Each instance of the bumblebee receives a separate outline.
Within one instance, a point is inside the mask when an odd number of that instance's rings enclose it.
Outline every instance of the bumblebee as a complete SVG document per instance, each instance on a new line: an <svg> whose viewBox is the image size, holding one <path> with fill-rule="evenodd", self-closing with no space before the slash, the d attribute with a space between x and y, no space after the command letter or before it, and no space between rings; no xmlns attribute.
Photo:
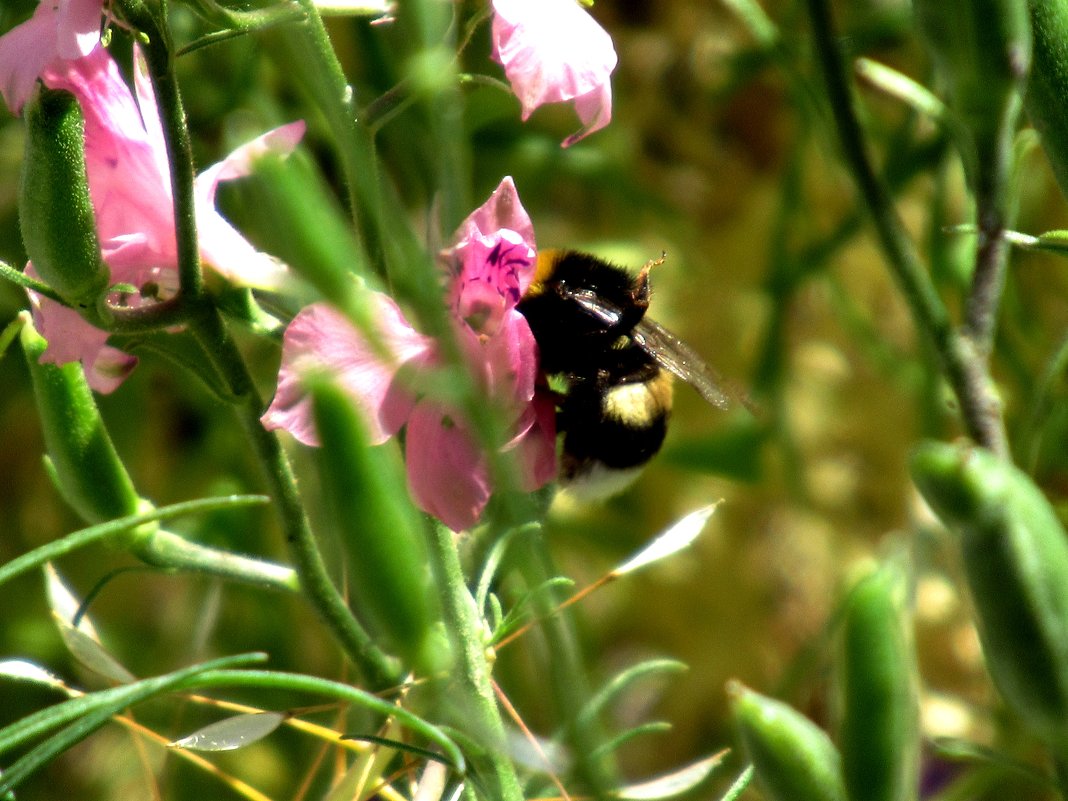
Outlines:
<svg viewBox="0 0 1068 801"><path fill-rule="evenodd" d="M713 407L725 408L730 404L714 372L679 338L646 315L650 299L649 272L664 259L647 263L637 275L594 256L573 251L549 250L539 252L534 280L516 307L527 319L539 348L541 371L562 386L557 398L557 428L562 437L559 480L574 493L587 496L607 496L623 490L661 447L665 437L672 404L673 377L689 382Z"/></svg>

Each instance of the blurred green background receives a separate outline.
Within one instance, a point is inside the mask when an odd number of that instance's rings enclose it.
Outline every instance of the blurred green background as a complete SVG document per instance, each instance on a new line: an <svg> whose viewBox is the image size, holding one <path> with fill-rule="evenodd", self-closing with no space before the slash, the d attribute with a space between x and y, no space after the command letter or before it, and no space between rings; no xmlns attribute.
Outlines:
<svg viewBox="0 0 1068 801"><path fill-rule="evenodd" d="M640 685L614 712L623 720L666 719L673 728L630 745L621 764L631 780L648 776L732 744L723 684L731 678L784 698L820 722L831 714L826 684L830 623L843 583L863 560L906 550L916 579L916 637L924 681L924 731L1005 743L944 535L921 505L905 474L909 447L921 436L953 438L960 432L933 357L922 348L837 154L837 145L812 55L804 9L789 1L762 4L778 35L768 39L738 12L742 2L598 0L593 13L613 37L619 55L612 125L567 151L558 144L576 125L569 108L541 109L523 126L515 98L487 85L465 91L475 206L509 173L535 225L539 247L581 247L635 268L666 250L668 261L654 272L652 315L690 342L754 408L715 411L682 385L666 448L630 491L600 506L555 502L546 528L555 558L580 587L594 580L671 522L700 505L726 499L693 550L598 591L580 607L581 633L593 676L602 678L643 658L666 655L690 666L681 676ZM154 674L212 655L264 649L276 668L342 677L341 657L309 610L296 600L206 579L137 570L113 576L90 609L110 648L138 675ZM160 505L207 495L262 489L251 455L227 409L166 365L146 358L129 381L99 404L141 493ZM1065 264L1052 257L1015 253L994 362L1017 458L1056 499L1068 490L1063 379L1043 375L1067 328ZM956 307L971 263L974 238L946 229L970 218L958 160L937 127L871 86L862 86L859 100L872 154L897 193L898 204L946 298ZM199 164L206 167L251 135L309 112L294 86L271 62L271 33L240 38L182 57L178 70ZM0 563L81 526L47 480L26 368L15 348L0 357ZM127 732L111 726L49 767L20 791L23 798L108 798L153 798ZM836 4L846 55L871 57L929 85L929 65L917 41L908 1L858 0ZM0 590L0 655L26 655L74 681L88 681L67 654L50 620L40 578L30 576ZM337 18L329 29L359 97L374 98L393 85L400 71L389 28ZM282 732L259 746L217 760L276 798L293 798L319 746ZM432 198L418 116L409 110L392 120L378 135L379 156L421 228ZM283 561L288 557L269 512L254 509L185 521L183 530L202 540ZM1062 226L1067 211L1040 150L1022 137L1017 229L1033 234ZM23 135L21 120L0 117L0 260L23 264L15 205ZM533 729L545 732L539 682L520 644L501 654L494 674ZM285 230L262 224L255 179L222 191L222 206L253 241L285 257ZM82 594L129 559L100 547L62 561L59 569ZM165 798L229 797L214 780L172 760L164 775ZM171 738L194 728L202 711L159 701L138 711L137 718ZM0 726L52 700L47 695L0 682ZM277 345L243 338L266 398L280 357ZM304 152L337 182L320 121L311 116ZM465 69L497 75L484 25L463 58ZM193 39L202 23L176 3L171 15L178 42ZM21 291L1 285L0 326L27 305ZM28 16L34 3L7 0L0 9L0 32ZM1005 779L996 798L1032 797L1035 787ZM305 453L293 447L298 469L315 495ZM163 749L146 745L143 758L159 765Z"/></svg>

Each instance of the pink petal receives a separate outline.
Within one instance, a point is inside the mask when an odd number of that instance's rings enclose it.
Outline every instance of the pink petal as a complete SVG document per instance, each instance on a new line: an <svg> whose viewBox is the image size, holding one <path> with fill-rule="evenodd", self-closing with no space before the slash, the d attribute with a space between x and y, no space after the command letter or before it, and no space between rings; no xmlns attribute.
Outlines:
<svg viewBox="0 0 1068 801"><path fill-rule="evenodd" d="M531 220L522 205L512 179L507 176L486 201L464 220L453 237L453 247L441 254L453 277L449 285L449 301L455 316L466 321L480 333L493 334L503 313L513 309L533 279L536 267L536 244Z"/></svg>
<svg viewBox="0 0 1068 801"><path fill-rule="evenodd" d="M107 394L115 390L136 366L137 358L107 345L108 334L92 326L73 310L29 291L34 318L34 325L49 344L41 358L41 362L61 365L73 362L81 362L91 389Z"/></svg>
<svg viewBox="0 0 1068 801"><path fill-rule="evenodd" d="M578 117L583 124L583 128L579 131L568 136L562 143L562 147L568 147L590 134L608 125L611 119L612 100L610 83L606 82L601 86L585 94L575 98L574 105Z"/></svg>
<svg viewBox="0 0 1068 801"><path fill-rule="evenodd" d="M283 156L290 154L297 146L305 133L306 125L303 120L298 120L273 129L246 143L233 151L221 161L204 170L196 179L197 189L204 199L214 204L215 191L220 182L248 176L252 171L257 160L269 155Z"/></svg>
<svg viewBox="0 0 1068 801"><path fill-rule="evenodd" d="M525 492L531 492L545 485L557 476L556 421L555 399L547 389L538 391L520 423L519 432L515 439L504 447L503 451L514 451L519 464L520 476L520 489Z"/></svg>
<svg viewBox="0 0 1068 801"><path fill-rule="evenodd" d="M280 289L290 274L286 266L273 257L257 250L217 212L213 204L218 183L249 175L256 160L269 153L285 155L292 151L303 136L306 123L297 121L272 130L238 148L221 161L202 172L195 180L198 232L203 259L218 272L230 280L243 285L272 290Z"/></svg>
<svg viewBox="0 0 1068 801"><path fill-rule="evenodd" d="M258 250L224 218L213 209L207 210L199 204L196 213L201 255L204 263L232 282L244 286L275 291L281 290L290 277L290 272L284 263L267 253Z"/></svg>
<svg viewBox="0 0 1068 801"><path fill-rule="evenodd" d="M482 236L492 236L505 229L516 232L529 247L536 250L536 245L533 227L530 219L521 202L511 176L506 176L490 196L480 207L470 214L460 226L454 238L456 244Z"/></svg>
<svg viewBox="0 0 1068 801"><path fill-rule="evenodd" d="M611 93L604 90L617 63L617 59L610 37L575 0L492 0L495 13L492 26L493 54L504 68L507 77L522 106L522 116L525 121L535 109L545 103L574 101L585 98L578 112L585 128L563 142L567 146L607 124L611 117Z"/></svg>
<svg viewBox="0 0 1068 801"><path fill-rule="evenodd" d="M98 44L103 0L42 0L29 20L14 28L0 38L0 91L12 113L19 114L32 91L36 81L50 63L58 59L72 59L87 55Z"/></svg>
<svg viewBox="0 0 1068 801"><path fill-rule="evenodd" d="M505 229L488 236L481 236L461 242L453 250L451 255L455 276L450 285L449 300L454 316L481 334L492 336L501 324L503 317L515 308L522 296L524 284L528 285L536 269L536 253L516 232Z"/></svg>
<svg viewBox="0 0 1068 801"><path fill-rule="evenodd" d="M107 240L137 231L151 242L155 252L166 254L173 263L176 250L169 174L164 146L157 122L152 135L146 128L139 109L115 62L102 46L86 57L70 62L58 63L46 71L44 77L47 86L72 92L79 100L85 121L87 175L100 238Z"/></svg>
<svg viewBox="0 0 1068 801"><path fill-rule="evenodd" d="M490 396L507 408L521 408L532 401L538 370L538 354L537 345L526 318L518 311L512 310L507 315L497 334L484 340L481 354L488 376Z"/></svg>
<svg viewBox="0 0 1068 801"><path fill-rule="evenodd" d="M397 432L404 423L416 400L403 382L395 380L400 367L408 363L418 367L428 365L435 356L434 341L411 328L392 299L379 293L368 293L372 315L383 350L390 358L383 359L363 334L355 329L346 318L326 304L318 303L305 308L290 324L285 333L277 393L261 421L269 429L285 429L300 441L310 445L318 444L310 401L303 388L303 379L308 372L326 370L332 373L365 415L372 444L379 444Z"/></svg>
<svg viewBox="0 0 1068 801"><path fill-rule="evenodd" d="M57 37L56 52L58 57L64 59L73 59L87 56L100 41L101 18L103 11L103 0L60 0L57 24ZM46 0L40 5L49 5Z"/></svg>
<svg viewBox="0 0 1068 801"><path fill-rule="evenodd" d="M145 136L150 146L150 150L158 172L166 177L166 186L168 197L173 194L170 179L170 165L166 142L154 89L147 62L139 45L135 42L133 49L132 67L137 106Z"/></svg>
<svg viewBox="0 0 1068 801"><path fill-rule="evenodd" d="M406 441L406 457L409 488L414 501L420 508L436 517L454 531L461 531L476 524L491 494L487 462L463 421L455 414L435 402L423 400L414 407L408 422Z"/></svg>

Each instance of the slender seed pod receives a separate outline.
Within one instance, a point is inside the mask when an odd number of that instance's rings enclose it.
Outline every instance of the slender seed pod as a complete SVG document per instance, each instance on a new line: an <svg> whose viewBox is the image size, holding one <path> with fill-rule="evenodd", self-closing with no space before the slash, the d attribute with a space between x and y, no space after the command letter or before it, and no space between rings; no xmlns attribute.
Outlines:
<svg viewBox="0 0 1068 801"><path fill-rule="evenodd" d="M19 203L20 225L25 248L37 272L66 302L79 309L92 308L109 285L109 272L102 260L85 168L84 122L77 100L67 91L41 90L26 111L27 131Z"/></svg>
<svg viewBox="0 0 1068 801"><path fill-rule="evenodd" d="M964 568L976 611L978 629L990 675L1006 702L1036 734L1059 747L1068 746L1068 537L1049 502L1026 474L982 448L958 448L946 443L923 443L911 457L911 473L916 486L944 523L960 537Z"/></svg>
<svg viewBox="0 0 1068 801"><path fill-rule="evenodd" d="M446 667L449 650L439 625L440 614L431 582L423 519L415 512L406 496L404 471L395 449L369 446L363 423L348 396L326 377L310 377L307 382L312 397L316 429L322 445L318 454L321 480L332 517L349 556L351 594L357 613L366 617L373 633L384 638L388 648L405 659L406 665L424 676Z"/></svg>
<svg viewBox="0 0 1068 801"><path fill-rule="evenodd" d="M21 330L21 342L28 364L47 451L61 493L80 516L89 523L98 523L139 512L141 503L133 484L109 437L80 364L72 363L61 366L39 362L47 344L27 319Z"/></svg>
<svg viewBox="0 0 1068 801"><path fill-rule="evenodd" d="M787 704L757 693L733 681L728 687L734 717L744 748L768 801L845 801L846 795L841 770L840 756L827 735L817 726Z"/></svg>
<svg viewBox="0 0 1068 801"><path fill-rule="evenodd" d="M906 801L916 796L918 785L919 746L918 705L912 637L906 626L903 607L904 580L892 567L885 567L862 578L851 591L845 602L838 673L840 715L839 738L845 783L851 799L870 801Z"/></svg>

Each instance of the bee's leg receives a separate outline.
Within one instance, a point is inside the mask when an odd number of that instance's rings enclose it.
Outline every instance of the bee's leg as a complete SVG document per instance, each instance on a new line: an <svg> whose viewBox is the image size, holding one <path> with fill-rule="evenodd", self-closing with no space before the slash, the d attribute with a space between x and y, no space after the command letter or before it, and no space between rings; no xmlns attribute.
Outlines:
<svg viewBox="0 0 1068 801"><path fill-rule="evenodd" d="M649 276L652 269L663 264L666 259L666 252L662 252L661 256L657 259L648 261L641 269L636 279L633 295L634 303L643 310L647 308L649 304L649 299L651 292L649 282Z"/></svg>

